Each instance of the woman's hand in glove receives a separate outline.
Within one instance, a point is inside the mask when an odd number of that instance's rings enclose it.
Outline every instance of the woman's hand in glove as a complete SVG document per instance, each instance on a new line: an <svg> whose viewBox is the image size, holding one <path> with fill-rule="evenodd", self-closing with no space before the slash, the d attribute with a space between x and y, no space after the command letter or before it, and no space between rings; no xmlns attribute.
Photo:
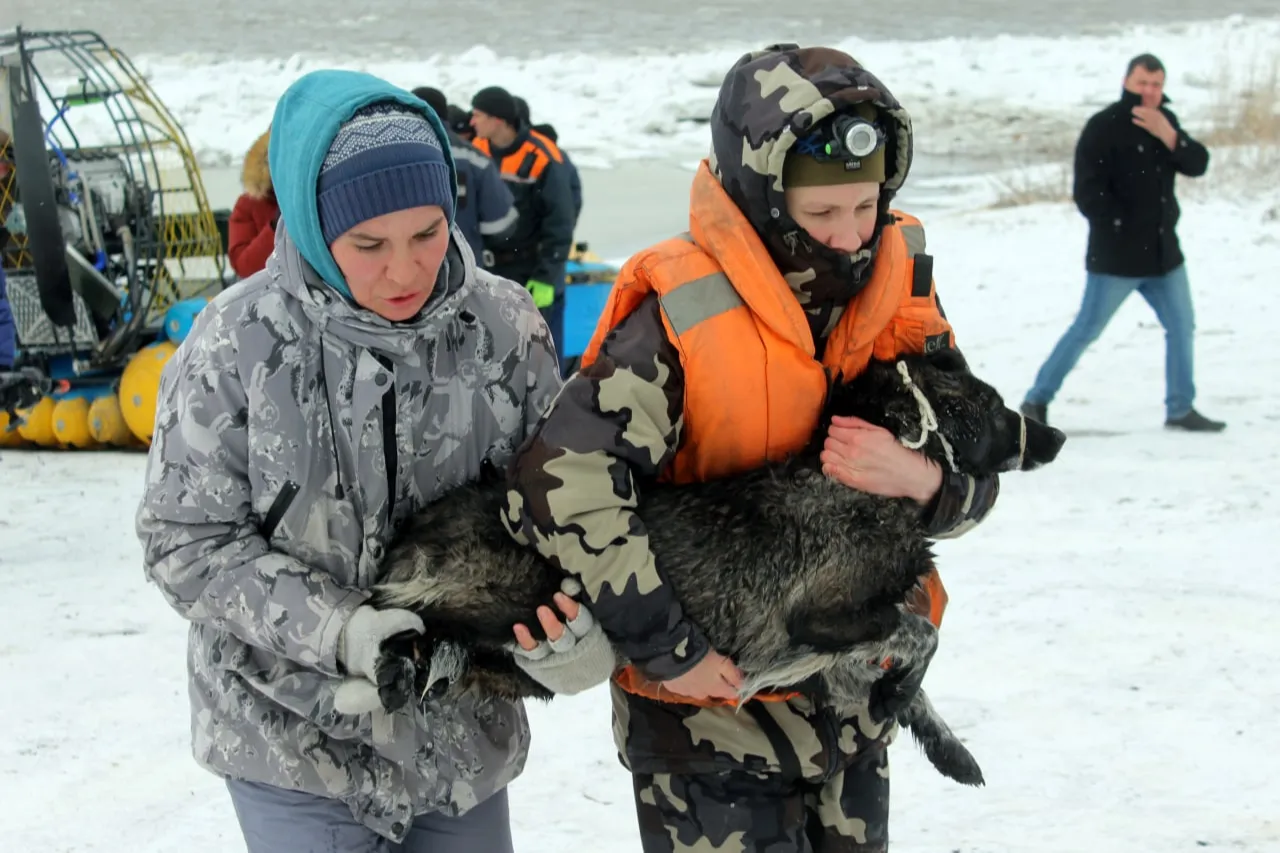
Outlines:
<svg viewBox="0 0 1280 853"><path fill-rule="evenodd" d="M352 714L366 713L379 708L392 713L407 704L413 691L415 668L405 649L395 648L404 644L390 642L402 637L410 638L423 632L424 626L417 614L401 609L378 610L368 605L362 605L354 611L342 629L338 647L338 659L348 676L336 690L333 707L341 713Z"/></svg>

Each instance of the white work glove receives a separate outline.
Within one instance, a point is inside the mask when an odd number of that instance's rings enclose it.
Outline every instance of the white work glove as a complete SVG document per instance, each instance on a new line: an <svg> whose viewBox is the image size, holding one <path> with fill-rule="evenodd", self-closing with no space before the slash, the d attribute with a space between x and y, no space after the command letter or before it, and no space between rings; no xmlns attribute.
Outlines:
<svg viewBox="0 0 1280 853"><path fill-rule="evenodd" d="M383 645L388 639L401 635L424 633L424 626L419 616L405 609L378 610L368 605L360 605L351 615L342 629L338 642L337 659L348 675L334 693L334 709L343 714L360 714L380 709L390 712L406 705L413 691L415 669L411 658L384 649Z"/></svg>
<svg viewBox="0 0 1280 853"><path fill-rule="evenodd" d="M554 693L568 695L579 693L605 682L610 678L617 666L615 653L607 637L585 605L580 605L577 617L565 622L565 629L559 640L541 640L533 650L526 650L517 644L510 645L515 662L520 669ZM561 584L562 592L571 596L581 591L581 585L570 577Z"/></svg>

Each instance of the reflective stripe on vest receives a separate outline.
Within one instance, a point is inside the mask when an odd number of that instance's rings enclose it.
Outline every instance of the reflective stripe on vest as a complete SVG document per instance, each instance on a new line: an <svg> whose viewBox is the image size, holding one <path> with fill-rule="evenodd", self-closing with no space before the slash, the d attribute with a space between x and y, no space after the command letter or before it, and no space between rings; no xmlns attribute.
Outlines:
<svg viewBox="0 0 1280 853"><path fill-rule="evenodd" d="M698 324L745 304L726 275L720 271L685 282L663 296L659 296L660 303L675 334L682 335ZM694 240L687 231L678 235L679 239L693 244Z"/></svg>
<svg viewBox="0 0 1280 853"><path fill-rule="evenodd" d="M898 229L902 236L906 245L907 253L909 258L913 257L917 254L924 252L926 245L925 233L923 227L919 225L898 225Z"/></svg>
<svg viewBox="0 0 1280 853"><path fill-rule="evenodd" d="M673 330L680 336L698 324L745 304L726 275L722 273L715 273L691 280L679 286L660 298L661 303ZM907 224L896 226L904 241L909 259L925 250L925 231L921 225ZM691 244L695 243L690 232L682 232L678 238Z"/></svg>
<svg viewBox="0 0 1280 853"><path fill-rule="evenodd" d="M716 273L688 281L659 299L674 332L681 336L690 329L704 321L745 304L726 276L722 273Z"/></svg>

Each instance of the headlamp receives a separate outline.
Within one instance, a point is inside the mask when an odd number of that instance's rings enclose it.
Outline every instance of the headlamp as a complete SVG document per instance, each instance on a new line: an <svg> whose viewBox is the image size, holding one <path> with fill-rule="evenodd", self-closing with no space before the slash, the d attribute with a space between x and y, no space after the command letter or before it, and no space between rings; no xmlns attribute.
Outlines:
<svg viewBox="0 0 1280 853"><path fill-rule="evenodd" d="M825 144L823 153L833 159L861 158L870 155L885 143L885 133L873 123L859 116L842 115L835 118L830 124L830 138Z"/></svg>

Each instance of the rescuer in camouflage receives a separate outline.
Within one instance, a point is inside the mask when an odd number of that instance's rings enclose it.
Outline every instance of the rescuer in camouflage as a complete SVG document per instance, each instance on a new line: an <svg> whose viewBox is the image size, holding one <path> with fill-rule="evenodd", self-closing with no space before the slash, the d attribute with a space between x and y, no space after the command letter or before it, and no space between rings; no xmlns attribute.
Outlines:
<svg viewBox="0 0 1280 853"><path fill-rule="evenodd" d="M638 483L663 475L680 449L687 400L681 353L669 335L659 300L652 292L605 337L594 359L568 381L512 464L507 516L520 538L582 579L595 615L621 654L651 682L668 682L692 671L712 651L700 629L688 620L648 547L645 525L635 512ZM739 708L658 701L612 684L615 738L623 763L633 774L643 847L647 851L882 851L888 846L888 746L897 734L896 723L873 720L868 710L841 719L816 692L785 701L752 701ZM843 52L781 46L746 55L729 71L712 114L710 168L733 203L746 216L806 311L818 351L841 314L869 280L890 199L908 174L913 143L908 113L876 78ZM788 152L800 137L837 112L869 109L885 129L878 221L873 236L852 256L828 248L810 237L788 214L782 179ZM999 481L946 472L935 496L922 512L922 528L934 539L958 535L981 521L995 504Z"/></svg>

